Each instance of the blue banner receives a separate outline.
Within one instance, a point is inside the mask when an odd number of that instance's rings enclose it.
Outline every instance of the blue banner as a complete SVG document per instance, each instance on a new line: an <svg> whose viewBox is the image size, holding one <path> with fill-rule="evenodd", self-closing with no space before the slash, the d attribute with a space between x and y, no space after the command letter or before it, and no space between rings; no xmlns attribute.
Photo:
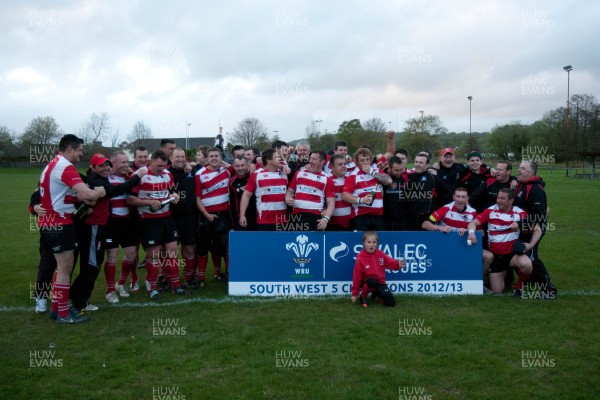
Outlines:
<svg viewBox="0 0 600 400"><path fill-rule="evenodd" d="M362 232L243 232L231 231L230 239L229 295L269 296L307 296L333 294L349 295L356 256L362 249ZM448 234L437 232L378 232L380 249L393 258L404 259L406 266L400 271L386 270L386 280L393 293L436 294L483 294L481 235L478 231L478 244L468 246L466 233L462 238L455 232Z"/></svg>

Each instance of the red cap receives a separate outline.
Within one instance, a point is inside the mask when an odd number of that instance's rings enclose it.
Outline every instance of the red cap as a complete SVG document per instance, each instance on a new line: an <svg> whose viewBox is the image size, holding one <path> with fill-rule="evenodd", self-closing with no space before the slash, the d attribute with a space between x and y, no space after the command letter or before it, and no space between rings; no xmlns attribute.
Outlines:
<svg viewBox="0 0 600 400"><path fill-rule="evenodd" d="M442 155L440 156L443 156L447 154L448 153L454 154L454 149L452 148L445 148L443 149L442 149L440 154Z"/></svg>
<svg viewBox="0 0 600 400"><path fill-rule="evenodd" d="M100 153L97 153L92 156L91 161L91 166L94 167L102 165L104 165L107 161L112 168L112 164L108 158L104 155Z"/></svg>

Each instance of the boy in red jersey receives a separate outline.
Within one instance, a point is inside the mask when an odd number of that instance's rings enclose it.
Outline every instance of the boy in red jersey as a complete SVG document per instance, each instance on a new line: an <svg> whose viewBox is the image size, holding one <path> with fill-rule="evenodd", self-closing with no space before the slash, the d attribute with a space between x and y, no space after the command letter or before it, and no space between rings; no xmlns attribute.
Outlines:
<svg viewBox="0 0 600 400"><path fill-rule="evenodd" d="M355 303L360 292L360 301L363 307L367 307L367 295L372 292L372 299L379 297L385 306L393 307L395 303L394 297L386 283L385 274L385 269L399 270L405 266L404 259L396 260L386 254L382 251L378 249L378 234L374 231L366 231L363 235L363 248L357 256L354 269L351 301Z"/></svg>

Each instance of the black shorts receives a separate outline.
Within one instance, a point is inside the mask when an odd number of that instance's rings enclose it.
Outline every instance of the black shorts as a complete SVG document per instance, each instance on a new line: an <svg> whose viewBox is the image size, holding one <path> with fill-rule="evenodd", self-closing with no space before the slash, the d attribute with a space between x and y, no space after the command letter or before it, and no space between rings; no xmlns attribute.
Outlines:
<svg viewBox="0 0 600 400"><path fill-rule="evenodd" d="M136 246L140 240L140 222L131 218L109 218L106 230L105 245L105 249L112 249L121 247L123 248Z"/></svg>
<svg viewBox="0 0 600 400"><path fill-rule="evenodd" d="M70 224L66 225L60 225L49 227L44 227L40 229L40 233L46 243L54 254L75 250L77 246L76 232L74 224Z"/></svg>
<svg viewBox="0 0 600 400"><path fill-rule="evenodd" d="M507 271L510 267L510 262L514 254L510 253L511 254L494 254L494 258L489 268L489 273L498 273Z"/></svg>
<svg viewBox="0 0 600 400"><path fill-rule="evenodd" d="M141 243L144 248L159 246L168 243L177 241L179 237L175 223L170 215L166 217L142 219L142 234Z"/></svg>
<svg viewBox="0 0 600 400"><path fill-rule="evenodd" d="M197 241L198 229L198 214L192 215L173 216L173 219L176 225L176 228L179 235L179 240L182 245L186 246L191 245L195 245Z"/></svg>

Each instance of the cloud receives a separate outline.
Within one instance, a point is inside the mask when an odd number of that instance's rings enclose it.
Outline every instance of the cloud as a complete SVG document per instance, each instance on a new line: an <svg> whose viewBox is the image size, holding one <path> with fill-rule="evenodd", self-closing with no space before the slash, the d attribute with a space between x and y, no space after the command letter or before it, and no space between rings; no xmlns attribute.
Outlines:
<svg viewBox="0 0 600 400"><path fill-rule="evenodd" d="M213 136L221 123L226 133L247 116L260 118L270 130L278 130L284 139L300 138L312 119L322 119L321 129L335 130L343 120L378 117L400 130L406 119L419 116L419 109L438 116L451 132L468 130L469 94L472 98L473 131L487 131L497 124L518 120L527 123L540 119L545 112L563 105L566 99L566 76L561 66L572 63L571 93L599 93L598 67L600 55L593 50L599 31L594 19L600 8L594 1L551 3L540 1L438 2L338 1L317 3L299 0L284 3L264 0L250 3L241 1L185 3L96 1L51 3L36 1L26 3L6 2L0 6L0 22L4 29L0 67L0 86L7 95L0 103L5 126L20 131L32 118L52 113L65 131L76 131L92 112L109 112L114 127L127 134L135 122L142 119L156 126L155 135L180 136L189 122L195 136Z"/></svg>

